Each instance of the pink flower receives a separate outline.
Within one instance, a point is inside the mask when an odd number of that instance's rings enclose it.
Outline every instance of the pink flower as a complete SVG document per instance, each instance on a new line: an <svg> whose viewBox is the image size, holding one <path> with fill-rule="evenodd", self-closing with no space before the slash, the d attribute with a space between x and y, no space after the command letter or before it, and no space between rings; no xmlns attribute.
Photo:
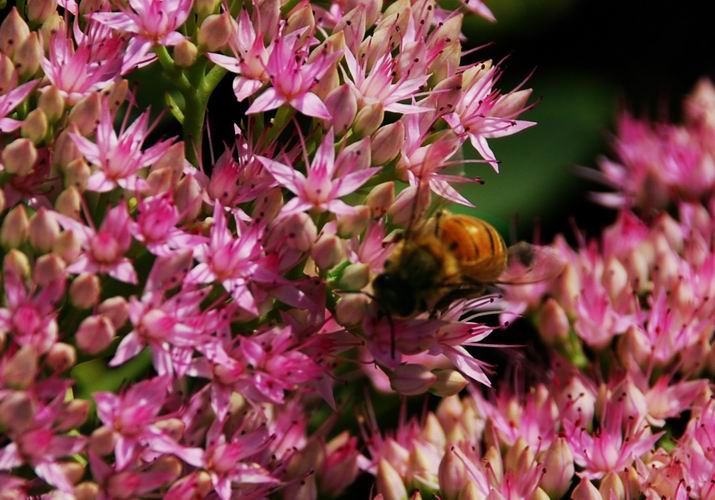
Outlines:
<svg viewBox="0 0 715 500"><path fill-rule="evenodd" d="M132 233L135 238L145 244L148 250L156 256L166 256L180 249L191 248L206 241L202 236L189 234L176 227L180 219L180 215L169 193L146 198L139 204L136 224L132 225Z"/></svg>
<svg viewBox="0 0 715 500"><path fill-rule="evenodd" d="M7 118L7 115L11 113L16 107L26 99L29 94L33 91L39 80L32 80L17 87L0 96L0 132L8 133L14 131L22 125L22 122L11 118Z"/></svg>
<svg viewBox="0 0 715 500"><path fill-rule="evenodd" d="M350 214L354 212L354 208L341 201L340 198L355 191L379 171L380 167L375 167L355 170L356 162L342 170L340 176L336 176L335 169L334 133L331 128L326 134L309 167L306 175L287 165L261 156L256 157L281 185L297 196L285 204L281 212L282 216L311 209L332 212L338 214Z"/></svg>
<svg viewBox="0 0 715 500"><path fill-rule="evenodd" d="M350 75L347 83L351 86L362 105L381 104L384 110L399 113L420 113L431 111L430 108L413 104L406 104L399 102L415 97L418 89L427 82L429 75L420 75L414 78L408 78L407 75L400 77L397 82L393 83L396 67L396 62L388 51L380 57L368 72L368 60L359 62L349 49L344 51L345 58Z"/></svg>
<svg viewBox="0 0 715 500"><path fill-rule="evenodd" d="M497 67L486 68L483 64L464 73L462 94L453 112L443 118L458 135L468 135L473 146L484 159L488 161L497 173L499 164L488 144L486 139L508 136L535 125L535 122L519 120L515 118L529 108L525 104L530 95L530 90L513 91L503 96L494 86L499 76L499 71Z"/></svg>
<svg viewBox="0 0 715 500"><path fill-rule="evenodd" d="M239 102L256 93L268 80L266 72L269 52L264 45L263 36L258 36L247 10L242 10L236 26L235 21L232 36L229 40L229 46L233 53L233 57L215 53L210 53L206 56L214 63L237 75L233 82L233 90Z"/></svg>
<svg viewBox="0 0 715 500"><path fill-rule="evenodd" d="M137 174L139 170L150 165L162 157L171 146L173 139L162 141L143 151L142 146L150 131L149 126L149 111L144 113L118 136L114 130L114 118L111 113L108 103L104 100L102 107L94 143L77 133L72 132L71 137L80 151L90 163L98 167L88 180L87 187L88 191L105 192L110 191L118 186L130 191L144 191L147 186L146 181Z"/></svg>
<svg viewBox="0 0 715 500"><path fill-rule="evenodd" d="M325 74L339 57L338 53L327 54L324 52L320 54L311 62L307 62L307 55L301 52L298 46L299 38L293 34L278 37L275 41L266 67L272 85L256 99L248 109L247 114L259 113L278 108L283 104L287 104L306 115L327 120L331 120L331 115L319 97L309 91Z"/></svg>
<svg viewBox="0 0 715 500"><path fill-rule="evenodd" d="M99 272L106 273L117 280L135 284L138 280L132 262L124 256L131 243L131 220L127 209L126 202L122 201L119 205L109 210L98 231L86 226L75 220L58 213L54 213L59 223L67 230L74 231L76 236L80 241L84 251L75 262L68 266L67 272L71 274L78 274L84 272Z"/></svg>
<svg viewBox="0 0 715 500"><path fill-rule="evenodd" d="M122 54L124 47L124 42L118 37L109 35L104 27L94 23L89 25L86 35L77 29L75 33L76 43L67 35L60 31L53 34L50 39L48 57L43 57L41 64L45 75L51 82L71 104L75 104L84 97L95 91L103 89L112 84L120 75L122 71Z"/></svg>

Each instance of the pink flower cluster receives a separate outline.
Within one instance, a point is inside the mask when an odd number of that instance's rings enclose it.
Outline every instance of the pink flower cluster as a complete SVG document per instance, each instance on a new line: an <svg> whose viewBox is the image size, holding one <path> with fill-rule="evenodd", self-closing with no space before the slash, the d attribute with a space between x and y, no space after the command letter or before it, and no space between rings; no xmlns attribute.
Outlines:
<svg viewBox="0 0 715 500"><path fill-rule="evenodd" d="M501 68L489 62L461 63L461 13L446 11L431 0L309 2L185 0L90 1L26 0L10 10L0 25L0 236L2 263L2 303L0 309L0 497L95 498L263 498L281 491L285 497L310 498L344 493L362 469L374 471L359 439L336 423L347 414L354 385L343 383L370 375L402 394L456 394L472 380L489 384L483 364L466 350L493 332L476 311L492 299L461 300L439 315L386 319L370 297L371 283L393 250L393 235L423 216L432 195L470 206L452 184L479 181L447 169L463 144L470 140L486 164L499 168L488 142L533 125L518 118L528 107L529 89L501 93L497 86ZM230 72L236 99L248 103L246 114L235 117L234 141L209 165L204 153L206 111L212 91ZM144 88L130 90L129 77L138 71L149 71L169 113L157 116L141 106ZM166 121L178 122L184 137L159 137ZM470 0L465 7L493 20L481 0ZM370 454L382 453L376 443L369 442Z"/></svg>

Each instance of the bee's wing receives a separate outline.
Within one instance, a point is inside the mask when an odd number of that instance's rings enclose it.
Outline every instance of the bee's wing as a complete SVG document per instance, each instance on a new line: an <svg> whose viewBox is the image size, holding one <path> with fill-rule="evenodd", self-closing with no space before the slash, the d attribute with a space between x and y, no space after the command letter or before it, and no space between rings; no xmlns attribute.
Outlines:
<svg viewBox="0 0 715 500"><path fill-rule="evenodd" d="M507 268L498 280L498 284L512 285L529 284L551 281L560 275L566 264L557 251L550 247L535 245L524 242L520 242L509 247L507 251L508 256L507 263Z"/></svg>

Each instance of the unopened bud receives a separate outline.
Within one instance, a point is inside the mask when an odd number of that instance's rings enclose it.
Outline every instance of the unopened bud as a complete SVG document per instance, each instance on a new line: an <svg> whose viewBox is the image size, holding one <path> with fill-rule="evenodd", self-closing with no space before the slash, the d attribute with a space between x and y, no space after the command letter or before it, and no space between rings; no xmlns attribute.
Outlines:
<svg viewBox="0 0 715 500"><path fill-rule="evenodd" d="M189 39L182 39L174 48L174 59L177 66L187 68L191 66L195 63L198 53L198 49Z"/></svg>
<svg viewBox="0 0 715 500"><path fill-rule="evenodd" d="M84 475L85 471L85 467L78 462L69 462L62 462L58 464L60 469L70 483L70 484L74 484L80 481Z"/></svg>
<svg viewBox="0 0 715 500"><path fill-rule="evenodd" d="M105 426L101 426L92 432L89 441L89 449L100 456L108 455L114 451L116 440L113 430L109 427Z"/></svg>
<svg viewBox="0 0 715 500"><path fill-rule="evenodd" d="M337 219L337 232L340 237L349 237L361 233L366 228L368 223L370 220L370 208L365 205L359 205L354 207L354 211L351 213L339 215Z"/></svg>
<svg viewBox="0 0 715 500"><path fill-rule="evenodd" d="M99 486L97 483L90 481L84 481L74 487L73 493L76 500L95 500L99 497L100 491Z"/></svg>
<svg viewBox="0 0 715 500"><path fill-rule="evenodd" d="M401 120L379 128L372 138L371 143L371 149L372 161L374 165L383 165L389 162L397 156L400 152L404 142L405 129Z"/></svg>
<svg viewBox="0 0 715 500"><path fill-rule="evenodd" d="M6 274L13 274L18 277L25 278L30 275L30 263L28 257L20 251L16 249L12 249L7 253L6 253L3 259L3 272Z"/></svg>
<svg viewBox="0 0 715 500"><path fill-rule="evenodd" d="M388 181L377 185L370 191L366 198L366 205L370 208L373 217L378 218L385 215L394 202L395 196L395 191L394 182Z"/></svg>
<svg viewBox="0 0 715 500"><path fill-rule="evenodd" d="M414 186L410 186L399 193L394 202L388 211L388 214L391 218L393 223L407 227L413 218L418 219L424 214L430 203L431 197L430 190L426 189L422 189L418 194L418 188Z"/></svg>
<svg viewBox="0 0 715 500"><path fill-rule="evenodd" d="M617 258L611 257L606 264L603 274L602 283L612 300L617 300L621 294L626 288L628 284L628 274L625 268Z"/></svg>
<svg viewBox="0 0 715 500"><path fill-rule="evenodd" d="M483 500L486 498L474 480L468 479L464 486L460 491L458 496L458 500Z"/></svg>
<svg viewBox="0 0 715 500"><path fill-rule="evenodd" d="M429 390L433 383L437 380L437 376L431 372L428 368L418 364L403 364L395 368L390 374L390 381L392 389L398 393L409 396L422 394Z"/></svg>
<svg viewBox="0 0 715 500"><path fill-rule="evenodd" d="M368 137L349 145L340 152L337 157L335 163L336 178L353 171L359 171L370 167L371 162L370 147L370 141Z"/></svg>
<svg viewBox="0 0 715 500"><path fill-rule="evenodd" d="M252 213L252 217L256 222L269 223L274 220L280 211L283 205L283 199L282 190L278 187L270 189L261 195L256 199Z"/></svg>
<svg viewBox="0 0 715 500"><path fill-rule="evenodd" d="M106 99L109 104L110 113L115 113L124 102L129 92L129 81L122 79L113 84Z"/></svg>
<svg viewBox="0 0 715 500"><path fill-rule="evenodd" d="M617 474L611 471L602 479L599 488L599 492L604 499L613 500L624 500L626 497L626 491L622 480Z"/></svg>
<svg viewBox="0 0 715 500"><path fill-rule="evenodd" d="M0 229L0 241L4 247L8 249L19 247L27 238L29 226L29 222L25 206L20 204L7 213Z"/></svg>
<svg viewBox="0 0 715 500"><path fill-rule="evenodd" d="M42 109L38 108L30 112L24 121L21 127L21 135L33 142L31 143L38 144L43 140L48 130L48 121L46 116Z"/></svg>
<svg viewBox="0 0 715 500"><path fill-rule="evenodd" d="M595 412L596 398L594 391L586 386L579 376L573 376L559 394L559 404L562 414L562 418L567 418L580 423L583 427L590 428L593 418Z"/></svg>
<svg viewBox="0 0 715 500"><path fill-rule="evenodd" d="M86 309L92 307L98 302L100 294L100 283L99 279L95 274L89 273L82 273L74 279L69 289L69 293L71 302L74 306L80 309Z"/></svg>
<svg viewBox="0 0 715 500"><path fill-rule="evenodd" d="M84 319L80 325L75 337L78 348L87 353L92 355L100 353L110 346L115 335L115 330L110 320L102 315L93 315Z"/></svg>
<svg viewBox="0 0 715 500"><path fill-rule="evenodd" d="M65 32L65 23L63 17L55 12L48 17L42 25L39 31L41 35L41 39L43 42L43 48L45 51L49 51L49 44L52 37L57 33ZM85 4L85 2L81 2L81 6Z"/></svg>
<svg viewBox="0 0 715 500"><path fill-rule="evenodd" d="M198 42L200 47L207 51L212 52L220 50L228 41L231 34L231 25L229 17L227 13L217 14L209 15L202 23L198 33Z"/></svg>
<svg viewBox="0 0 715 500"><path fill-rule="evenodd" d="M36 411L35 403L25 391L10 391L8 390L0 401L0 426L3 430L7 429L17 433L22 432L33 424Z"/></svg>
<svg viewBox="0 0 715 500"><path fill-rule="evenodd" d="M34 348L30 346L23 346L4 364L2 372L3 380L5 386L17 389L24 389L28 387L33 383L38 371L38 355Z"/></svg>
<svg viewBox="0 0 715 500"><path fill-rule="evenodd" d="M52 161L53 165L62 169L67 165L74 160L83 158L70 134L69 130L63 130L57 137L54 142Z"/></svg>
<svg viewBox="0 0 715 500"><path fill-rule="evenodd" d="M40 63L43 57L43 48L36 32L32 32L25 40L15 51L12 58L14 59L16 69L21 78L26 79L30 78L37 72L40 67Z"/></svg>
<svg viewBox="0 0 715 500"><path fill-rule="evenodd" d="M77 102L70 112L68 120L70 125L75 125L82 136L89 136L95 130L101 107L101 101L100 94L95 92Z"/></svg>
<svg viewBox="0 0 715 500"><path fill-rule="evenodd" d="M64 231L58 237L53 246L53 253L57 254L67 264L73 263L79 256L82 250L81 242L73 231Z"/></svg>
<svg viewBox="0 0 715 500"><path fill-rule="evenodd" d="M439 465L438 474L440 492L446 500L456 500L459 496L466 483L469 476L466 470L463 460L458 457L454 451L454 447L450 447L445 453Z"/></svg>
<svg viewBox="0 0 715 500"><path fill-rule="evenodd" d="M387 460L381 459L378 465L377 482L377 492L383 495L384 500L403 500L407 498L407 491L401 478L397 472Z"/></svg>
<svg viewBox="0 0 715 500"><path fill-rule="evenodd" d="M438 449L443 449L446 444L446 436L443 428L434 412L429 412L422 427L420 438L421 438L432 444Z"/></svg>
<svg viewBox="0 0 715 500"><path fill-rule="evenodd" d="M180 284L191 269L193 258L192 249L186 249L157 258L153 266L146 285L146 291L165 290L172 288Z"/></svg>
<svg viewBox="0 0 715 500"><path fill-rule="evenodd" d="M336 135L342 135L349 129L355 119L357 112L357 100L352 90L347 84L343 84L332 91L325 99L325 104L332 118L331 123L334 129Z"/></svg>
<svg viewBox="0 0 715 500"><path fill-rule="evenodd" d="M80 399L75 399L66 403L58 419L57 430L61 432L66 432L81 426L86 421L89 414L90 404L88 400Z"/></svg>
<svg viewBox="0 0 715 500"><path fill-rule="evenodd" d="M129 306L126 300L120 296L116 296L104 300L98 307L98 312L110 320L115 329L121 328L127 320L129 315Z"/></svg>
<svg viewBox="0 0 715 500"><path fill-rule="evenodd" d="M430 391L440 397L445 397L455 395L457 394L469 384L469 381L458 371L451 369L438 369L433 372L437 377L435 382L430 389Z"/></svg>
<svg viewBox="0 0 715 500"><path fill-rule="evenodd" d="M17 80L16 70L12 61L9 57L0 52L0 95L4 95L15 87Z"/></svg>
<svg viewBox="0 0 715 500"><path fill-rule="evenodd" d="M553 498L561 498L568 490L575 472L572 452L565 438L559 437L551 443L543 459L544 473L540 482L540 486L547 494Z"/></svg>
<svg viewBox="0 0 715 500"><path fill-rule="evenodd" d="M571 495L571 500L603 500L603 498L598 490L587 478L583 477L577 486L573 491Z"/></svg>
<svg viewBox="0 0 715 500"><path fill-rule="evenodd" d="M357 291L362 289L369 282L370 276L370 270L368 265L363 263L354 263L347 266L344 270L338 281L338 288L347 291Z"/></svg>
<svg viewBox="0 0 715 500"><path fill-rule="evenodd" d="M311 217L307 214L302 212L289 215L283 223L283 230L286 238L285 242L287 246L303 252L309 251L317 237L317 229Z"/></svg>
<svg viewBox="0 0 715 500"><path fill-rule="evenodd" d="M384 111L383 107L379 102L374 104L370 104L362 108L357 114L353 127L353 131L357 137L366 137L372 135L378 128L381 125L384 118Z"/></svg>
<svg viewBox="0 0 715 500"><path fill-rule="evenodd" d="M529 457L533 459L533 454L527 442L520 436L516 441L507 451L503 461L504 470L508 472L518 473L521 470L520 465L525 461L530 461L525 459L525 457Z"/></svg>
<svg viewBox="0 0 715 500"><path fill-rule="evenodd" d="M538 331L543 342L547 345L553 345L565 342L568 337L570 326L568 318L565 312L558 302L552 298L548 298L540 312L538 323Z"/></svg>
<svg viewBox="0 0 715 500"><path fill-rule="evenodd" d="M50 15L56 11L57 5L57 0L28 0L26 7L27 18L33 23L38 24L42 24Z"/></svg>
<svg viewBox="0 0 715 500"><path fill-rule="evenodd" d="M29 222L29 227L28 232L31 245L37 250L44 253L51 251L54 244L60 233L60 228L53 214L44 208L40 208L32 217Z"/></svg>
<svg viewBox="0 0 715 500"><path fill-rule="evenodd" d="M306 3L299 3L289 12L285 30L286 34L296 31L303 30L300 36L301 42L306 40L311 37L315 27L315 19L313 15L313 9L310 3L304 2Z"/></svg>
<svg viewBox="0 0 715 500"><path fill-rule="evenodd" d="M33 270L33 281L40 286L46 287L65 278L65 262L56 254L51 253L39 257L35 262Z"/></svg>
<svg viewBox="0 0 715 500"><path fill-rule="evenodd" d="M334 235L330 234L320 236L311 249L311 256L320 270L328 270L341 262L344 257L344 253L340 239Z"/></svg>
<svg viewBox="0 0 715 500"><path fill-rule="evenodd" d="M195 177L190 175L184 177L177 183L174 195L174 201L182 217L180 222L190 222L196 219L200 212L202 201L202 189Z"/></svg>
<svg viewBox="0 0 715 500"><path fill-rule="evenodd" d="M67 187L60 193L55 202L55 210L61 214L74 219L79 219L80 213L80 208L81 200L79 192L76 187L71 185Z"/></svg>
<svg viewBox="0 0 715 500"><path fill-rule="evenodd" d="M1 188L0 190L0 215L5 209L5 197L4 192Z"/></svg>
<svg viewBox="0 0 715 500"><path fill-rule="evenodd" d="M642 329L636 325L630 325L624 334L618 337L616 347L616 353L623 366L630 371L641 367L645 367L649 360L652 352L650 347L650 343Z"/></svg>
<svg viewBox="0 0 715 500"><path fill-rule="evenodd" d="M365 317L370 302L366 296L361 294L348 294L340 298L340 299L335 306L335 318L340 325L347 326L356 325L360 323Z"/></svg>
<svg viewBox="0 0 715 500"><path fill-rule="evenodd" d="M81 192L85 190L91 173L90 168L84 160L80 158L72 161L64 167L64 178L65 186L74 186Z"/></svg>
<svg viewBox="0 0 715 500"><path fill-rule="evenodd" d="M2 160L8 173L20 176L25 176L31 173L38 156L37 151L32 141L26 138L19 138L8 145L2 152Z"/></svg>
<svg viewBox="0 0 715 500"><path fill-rule="evenodd" d="M0 51L11 58L15 50L22 45L29 36L30 32L28 25L21 17L16 7L14 7L0 25Z"/></svg>
<svg viewBox="0 0 715 500"><path fill-rule="evenodd" d="M46 355L45 361L48 366L57 373L61 373L66 371L75 365L77 358L75 348L71 345L65 343L57 342L50 349Z"/></svg>

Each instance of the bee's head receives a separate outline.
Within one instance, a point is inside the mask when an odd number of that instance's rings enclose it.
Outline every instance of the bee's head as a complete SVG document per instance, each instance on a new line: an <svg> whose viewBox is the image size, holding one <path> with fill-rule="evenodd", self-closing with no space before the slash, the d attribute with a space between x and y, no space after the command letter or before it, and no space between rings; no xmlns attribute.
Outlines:
<svg viewBox="0 0 715 500"><path fill-rule="evenodd" d="M414 312L416 307L416 300L414 291L406 281L397 274L390 272L384 272L376 277L373 282L373 288L376 299L381 307L387 311L385 312L396 314L400 316L408 316Z"/></svg>

